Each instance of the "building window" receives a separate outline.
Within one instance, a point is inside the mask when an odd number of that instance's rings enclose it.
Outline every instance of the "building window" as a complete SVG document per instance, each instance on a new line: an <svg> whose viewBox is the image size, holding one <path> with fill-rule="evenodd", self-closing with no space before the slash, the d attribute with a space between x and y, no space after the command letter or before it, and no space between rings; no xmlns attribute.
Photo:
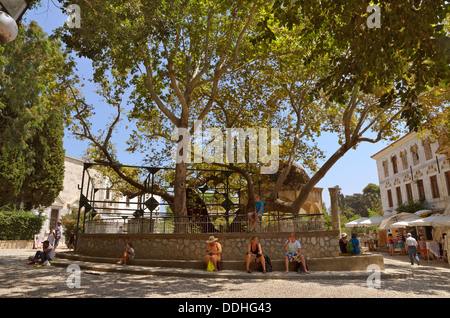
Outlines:
<svg viewBox="0 0 450 318"><path fill-rule="evenodd" d="M411 152L414 166L415 164L416 166L419 162L419 160L418 147L415 143L415 145L411 146Z"/></svg>
<svg viewBox="0 0 450 318"><path fill-rule="evenodd" d="M126 196L126 207L129 207L130 205L130 200L129 196Z"/></svg>
<svg viewBox="0 0 450 318"><path fill-rule="evenodd" d="M398 187L396 188L397 204L401 204L403 203L401 191L400 187Z"/></svg>
<svg viewBox="0 0 450 318"><path fill-rule="evenodd" d="M445 174L446 183L447 187L447 192L450 197L450 171L446 171Z"/></svg>
<svg viewBox="0 0 450 318"><path fill-rule="evenodd" d="M432 193L433 198L439 198L439 189L437 180L437 176L431 176L430 179L430 181Z"/></svg>
<svg viewBox="0 0 450 318"><path fill-rule="evenodd" d="M419 196L419 200L425 200L425 193L424 189L423 180L417 180L417 184Z"/></svg>
<svg viewBox="0 0 450 318"><path fill-rule="evenodd" d="M387 190L387 194L388 198L389 207L393 207L392 193L391 190Z"/></svg>
<svg viewBox="0 0 450 318"><path fill-rule="evenodd" d="M407 170L408 169L407 152L406 150L400 152L401 162L402 160L402 166L403 170Z"/></svg>
<svg viewBox="0 0 450 318"><path fill-rule="evenodd" d="M109 200L110 198L110 190L108 187L106 190L106 200Z"/></svg>
<svg viewBox="0 0 450 318"><path fill-rule="evenodd" d="M413 201L413 197L411 183L407 183L409 184L406 184L406 188L407 198L408 202Z"/></svg>
<svg viewBox="0 0 450 318"><path fill-rule="evenodd" d="M397 157L394 155L391 159L393 169L393 173L395 174L398 173Z"/></svg>
<svg viewBox="0 0 450 318"><path fill-rule="evenodd" d="M382 164L383 166L384 174L385 178L389 177L388 161L386 160L384 160Z"/></svg>
<svg viewBox="0 0 450 318"><path fill-rule="evenodd" d="M425 159L428 160L432 159L433 153L432 155L431 144L429 137L422 141L424 149L425 155Z"/></svg>

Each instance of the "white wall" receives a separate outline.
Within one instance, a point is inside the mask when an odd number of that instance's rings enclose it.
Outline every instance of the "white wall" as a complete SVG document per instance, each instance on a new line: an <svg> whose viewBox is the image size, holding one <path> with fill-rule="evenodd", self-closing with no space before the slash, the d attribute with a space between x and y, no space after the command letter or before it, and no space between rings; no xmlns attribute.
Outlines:
<svg viewBox="0 0 450 318"><path fill-rule="evenodd" d="M450 161L445 159L445 155L435 153L439 146L437 142L431 143L432 156L427 160L425 154L425 150L422 140L419 140L416 133L410 133L371 157L377 161L377 165L383 210L386 217L396 213L395 211L399 203L397 199L396 188L400 186L402 199L403 203L407 202L407 195L406 184L411 184L413 199L415 201L419 200L419 193L416 181L422 179L424 188L425 198L429 209L438 210L444 210L450 203L445 176L445 172L450 170ZM432 189L430 179L431 176L436 176L439 190L439 198L433 198ZM419 157L419 163L414 165L411 149L412 145L417 145ZM402 160L400 154L402 150L406 150L408 163L407 169L403 169ZM394 171L391 159L396 154L397 160L398 172L394 174ZM393 207L389 206L387 190L391 190L392 195ZM387 159L389 175L385 177L383 162Z"/></svg>

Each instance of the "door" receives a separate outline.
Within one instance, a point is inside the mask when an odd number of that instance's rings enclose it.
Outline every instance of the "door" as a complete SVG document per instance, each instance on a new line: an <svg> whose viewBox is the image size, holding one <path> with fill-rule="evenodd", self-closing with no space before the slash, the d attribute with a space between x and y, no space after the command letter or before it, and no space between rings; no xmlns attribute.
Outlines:
<svg viewBox="0 0 450 318"><path fill-rule="evenodd" d="M58 220L59 218L59 209L51 209L50 222L50 228L55 228Z"/></svg>

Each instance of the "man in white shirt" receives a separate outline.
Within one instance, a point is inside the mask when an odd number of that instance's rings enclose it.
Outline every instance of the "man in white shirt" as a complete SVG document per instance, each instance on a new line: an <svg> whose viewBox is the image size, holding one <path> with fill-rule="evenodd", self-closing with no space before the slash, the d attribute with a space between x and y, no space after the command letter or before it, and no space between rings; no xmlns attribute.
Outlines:
<svg viewBox="0 0 450 318"><path fill-rule="evenodd" d="M54 250L53 246L50 245L49 241L44 241L43 244L43 250L41 251L37 251L34 258L30 264L36 264L36 261L37 263L39 258L41 262L43 264L48 264L48 261L52 260L54 257Z"/></svg>
<svg viewBox="0 0 450 318"><path fill-rule="evenodd" d="M307 270L305 261L304 257L301 252L301 246L298 240L296 240L295 235L294 233L290 233L289 239L286 243L284 248L285 254L285 263L286 269L285 273L289 273L289 263L293 261L298 262L299 262L299 258L301 260L303 268L305 272L305 273L309 274L309 271Z"/></svg>
<svg viewBox="0 0 450 318"><path fill-rule="evenodd" d="M417 263L417 265L420 265L419 260L419 258L417 254L417 247L418 243L415 238L412 237L410 232L407 235L406 244L408 252L410 257L411 265L414 265L414 259L416 259Z"/></svg>

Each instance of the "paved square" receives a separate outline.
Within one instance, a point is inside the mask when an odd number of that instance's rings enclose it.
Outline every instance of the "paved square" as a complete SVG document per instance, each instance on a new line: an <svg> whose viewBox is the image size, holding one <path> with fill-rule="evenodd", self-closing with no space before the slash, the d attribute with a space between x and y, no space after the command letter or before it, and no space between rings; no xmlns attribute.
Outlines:
<svg viewBox="0 0 450 318"><path fill-rule="evenodd" d="M349 298L353 297L362 298L450 298L450 270L448 265L441 260L426 261L420 266L411 266L407 256L399 256L391 257L384 253L386 269L413 271L414 278L381 280L381 288L368 288L366 280L342 279L312 279L314 274L306 280L272 279L232 279L194 278L170 276L140 275L86 271L82 271L80 277L80 288L68 288L67 281L70 274L65 268L53 266L42 268L27 266L29 256L33 256L36 250L0 250L0 298L40 298L44 297L79 298L252 298L329 298L342 297Z"/></svg>

